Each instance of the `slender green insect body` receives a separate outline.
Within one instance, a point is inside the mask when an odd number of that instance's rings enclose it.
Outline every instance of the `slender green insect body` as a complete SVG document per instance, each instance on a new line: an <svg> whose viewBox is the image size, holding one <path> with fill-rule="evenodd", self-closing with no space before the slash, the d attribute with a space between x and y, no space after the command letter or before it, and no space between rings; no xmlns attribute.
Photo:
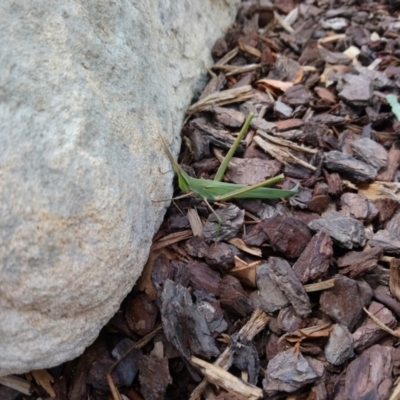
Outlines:
<svg viewBox="0 0 400 400"><path fill-rule="evenodd" d="M160 135L164 149L172 165L175 172L178 176L178 180L179 188L185 193L193 193L205 200L220 201L225 201L229 199L236 198L273 199L290 197L298 192L298 184L293 189L287 190L263 187L281 181L284 177L283 173L277 176L253 185L245 185L223 182L219 182L225 172L230 160L244 135L248 131L253 114L250 114L247 119L242 129L228 153L222 163L217 173L215 180L210 180L194 178L188 175L176 161Z"/></svg>

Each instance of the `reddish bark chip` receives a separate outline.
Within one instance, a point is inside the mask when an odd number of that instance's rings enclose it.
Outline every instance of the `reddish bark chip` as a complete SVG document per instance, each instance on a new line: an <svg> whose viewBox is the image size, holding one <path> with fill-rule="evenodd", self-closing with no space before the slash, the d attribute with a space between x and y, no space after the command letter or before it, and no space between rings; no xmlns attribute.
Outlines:
<svg viewBox="0 0 400 400"><path fill-rule="evenodd" d="M303 283L322 277L326 274L333 254L332 241L329 235L323 230L321 230L313 237L299 258L293 266L293 269L299 279Z"/></svg>
<svg viewBox="0 0 400 400"><path fill-rule="evenodd" d="M269 242L274 249L282 253L289 258L294 258L299 257L311 239L311 232L305 223L299 219L292 217L278 215L265 221L263 228L268 237Z"/></svg>
<svg viewBox="0 0 400 400"><path fill-rule="evenodd" d="M320 298L320 304L321 310L327 314L331 319L346 326L351 331L353 330L360 319L362 315L364 303L361 297L359 287L356 281L341 275L335 275L335 284L334 288L324 291Z"/></svg>
<svg viewBox="0 0 400 400"><path fill-rule="evenodd" d="M350 363L347 369L345 380L345 393L347 399L388 399L392 386L392 348L379 345L375 345L365 351L357 358Z"/></svg>
<svg viewBox="0 0 400 400"><path fill-rule="evenodd" d="M165 358L159 359L149 356L143 356L139 363L139 380L141 387L141 392L145 399L160 400L165 398L167 386L173 382L169 372L168 360Z"/></svg>

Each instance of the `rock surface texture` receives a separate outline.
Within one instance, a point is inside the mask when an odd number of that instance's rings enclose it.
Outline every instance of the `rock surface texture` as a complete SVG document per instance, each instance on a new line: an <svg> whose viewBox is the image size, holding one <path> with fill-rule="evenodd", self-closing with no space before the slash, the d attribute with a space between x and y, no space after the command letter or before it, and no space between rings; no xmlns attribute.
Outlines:
<svg viewBox="0 0 400 400"><path fill-rule="evenodd" d="M233 21L239 0L146 0L89 1L83 0L32 0L3 0L0 5L0 71L0 269L0 375L54 366L81 353L96 337L102 326L108 321L139 276L146 261L153 234L161 223L166 204L151 202L172 196L172 174L162 175L170 167L160 144L158 129L170 144L177 135L186 109L193 95L203 85L205 68L212 63L208 52L216 39L224 33ZM179 144L176 139L170 148L176 153Z"/></svg>

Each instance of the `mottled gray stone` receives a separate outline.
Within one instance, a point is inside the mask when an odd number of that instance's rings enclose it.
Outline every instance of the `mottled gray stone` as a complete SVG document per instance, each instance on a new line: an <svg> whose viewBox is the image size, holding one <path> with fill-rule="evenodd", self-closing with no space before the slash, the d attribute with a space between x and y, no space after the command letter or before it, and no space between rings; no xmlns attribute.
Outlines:
<svg viewBox="0 0 400 400"><path fill-rule="evenodd" d="M146 261L153 235L161 223L166 204L152 201L172 197L172 174L162 174L171 167L161 147L158 132L162 132L175 155L179 145L177 137L185 111L193 95L204 84L206 67L211 65L210 48L232 23L239 0L162 1L119 0L115 1L3 0L0 5L0 71L0 375L50 367L79 355L96 337L100 329L114 313L139 276Z"/></svg>
<svg viewBox="0 0 400 400"><path fill-rule="evenodd" d="M308 225L309 228L315 231L323 229L328 233L328 235L342 246L349 249L360 246L364 246L366 240L364 227L362 222L351 217L347 216L335 211L330 211L324 215L324 218L313 220Z"/></svg>
<svg viewBox="0 0 400 400"><path fill-rule="evenodd" d="M385 148L380 144L373 140L369 138L360 138L351 143L351 146L356 156L366 163L370 165L378 171L384 168L386 168L388 159L387 161L388 154Z"/></svg>
<svg viewBox="0 0 400 400"><path fill-rule="evenodd" d="M365 183L372 182L376 178L377 172L374 168L367 164L362 161L356 159L341 152L337 151L331 151L324 154L324 164L329 170L343 174L351 180L351 181Z"/></svg>
<svg viewBox="0 0 400 400"><path fill-rule="evenodd" d="M327 344L325 347L324 351L327 361L334 365L339 365L350 358L353 357L354 353L353 339L351 334L348 329L344 326L336 323L331 333Z"/></svg>

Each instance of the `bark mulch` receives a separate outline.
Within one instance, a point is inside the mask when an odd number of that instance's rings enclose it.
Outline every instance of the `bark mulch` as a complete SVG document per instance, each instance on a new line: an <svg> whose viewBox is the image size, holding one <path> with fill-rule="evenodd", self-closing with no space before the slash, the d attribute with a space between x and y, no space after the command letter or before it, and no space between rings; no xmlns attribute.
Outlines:
<svg viewBox="0 0 400 400"><path fill-rule="evenodd" d="M253 184L284 172L286 179L275 187L289 189L299 183L299 193L285 200L243 199L211 204L222 220L221 228L205 202L193 196L172 202L160 231L156 234L149 260L139 281L94 344L80 357L55 368L6 379L31 396L0 386L0 399L56 398L61 400L106 399L286 399L297 400L350 399L400 399L400 351L399 347L400 285L400 193L400 107L396 101L400 91L400 22L397 1L310 0L296 4L295 0L259 1L243 1L233 28L213 46L212 54L215 60L209 84L189 110L182 130L183 144L179 161L190 175L212 180L220 163L250 111L255 114L250 131L233 158L224 179L239 184Z"/></svg>

